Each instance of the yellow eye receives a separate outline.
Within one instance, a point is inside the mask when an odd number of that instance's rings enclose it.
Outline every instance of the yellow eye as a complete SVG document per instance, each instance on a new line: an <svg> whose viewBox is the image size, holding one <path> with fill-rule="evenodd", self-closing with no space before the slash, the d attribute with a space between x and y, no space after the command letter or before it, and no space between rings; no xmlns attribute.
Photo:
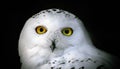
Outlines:
<svg viewBox="0 0 120 69"><path fill-rule="evenodd" d="M47 32L47 29L45 27L41 26L37 26L36 28L36 32L39 34L43 34Z"/></svg>
<svg viewBox="0 0 120 69"><path fill-rule="evenodd" d="M73 32L72 28L65 28L62 30L62 34L66 36L71 36Z"/></svg>

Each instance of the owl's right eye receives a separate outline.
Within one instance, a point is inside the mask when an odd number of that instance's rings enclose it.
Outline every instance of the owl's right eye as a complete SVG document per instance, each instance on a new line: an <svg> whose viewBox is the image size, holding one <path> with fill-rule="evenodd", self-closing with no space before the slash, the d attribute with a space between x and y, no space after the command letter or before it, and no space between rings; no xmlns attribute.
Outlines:
<svg viewBox="0 0 120 69"><path fill-rule="evenodd" d="M47 32L47 29L43 26L37 26L36 29L36 33L41 34L43 34Z"/></svg>

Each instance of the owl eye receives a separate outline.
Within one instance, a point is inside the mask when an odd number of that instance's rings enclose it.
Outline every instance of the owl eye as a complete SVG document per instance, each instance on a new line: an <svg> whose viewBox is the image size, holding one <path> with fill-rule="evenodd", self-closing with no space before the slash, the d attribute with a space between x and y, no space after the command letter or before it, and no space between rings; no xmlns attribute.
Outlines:
<svg viewBox="0 0 120 69"><path fill-rule="evenodd" d="M71 36L73 32L72 28L65 28L63 29L62 30L62 34L66 36Z"/></svg>
<svg viewBox="0 0 120 69"><path fill-rule="evenodd" d="M36 28L36 32L39 34L43 34L47 32L47 29L43 26L37 26Z"/></svg>

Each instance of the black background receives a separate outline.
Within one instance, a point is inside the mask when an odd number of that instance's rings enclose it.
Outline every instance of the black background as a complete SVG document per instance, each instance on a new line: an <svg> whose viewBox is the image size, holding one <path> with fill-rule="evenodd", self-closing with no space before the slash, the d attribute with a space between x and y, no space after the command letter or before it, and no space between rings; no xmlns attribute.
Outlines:
<svg viewBox="0 0 120 69"><path fill-rule="evenodd" d="M20 59L18 55L18 41L21 30L24 25L24 24L28 18L42 10L52 8L57 8L65 10L70 12L74 14L82 20L92 39L95 46L100 49L117 56L120 57L119 50L120 50L119 45L120 47L119 31L119 23L120 23L119 19L118 15L119 16L118 12L119 8L117 2L116 3L111 1L112 2L96 1L98 2L93 1L89 1L85 0L81 1L82 0L76 1L45 1L39 0L41 1L7 1L3 3L3 11L5 12L4 15L4 16L6 16L1 19L4 20L1 26L2 34L2 55L3 59L2 61L4 68L5 69L9 68L10 69L20 69Z"/></svg>

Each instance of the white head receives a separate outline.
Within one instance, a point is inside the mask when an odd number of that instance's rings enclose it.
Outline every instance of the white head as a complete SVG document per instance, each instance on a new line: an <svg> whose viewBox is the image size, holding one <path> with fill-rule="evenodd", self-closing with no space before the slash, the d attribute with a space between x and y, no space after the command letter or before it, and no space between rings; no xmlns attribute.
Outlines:
<svg viewBox="0 0 120 69"><path fill-rule="evenodd" d="M47 53L48 56L45 57L47 57L52 53L58 52L62 52L68 48L71 47L77 46L81 47L83 46L92 44L85 30L81 20L80 20L74 15L66 11L57 9L49 9L47 10L41 11L41 12L35 15L28 20L23 28L20 36L19 45L19 51L21 58L27 57L28 58L27 56L31 56L35 53L41 51L39 52L43 52ZM28 55L28 52L32 52L30 53ZM44 53L43 55L45 55ZM32 51L33 50L35 51Z"/></svg>

